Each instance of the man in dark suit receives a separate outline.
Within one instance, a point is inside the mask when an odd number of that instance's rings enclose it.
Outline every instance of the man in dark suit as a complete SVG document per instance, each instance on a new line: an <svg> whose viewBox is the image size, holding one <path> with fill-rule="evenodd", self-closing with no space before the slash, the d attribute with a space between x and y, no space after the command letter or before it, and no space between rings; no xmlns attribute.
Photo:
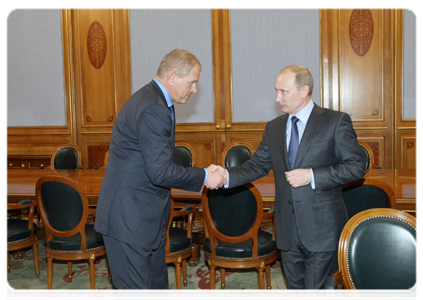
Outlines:
<svg viewBox="0 0 423 300"><path fill-rule="evenodd" d="M276 101L285 114L271 121L267 125L260 144L252 159L238 167L228 168L228 188L241 185L267 175L270 170L274 171L276 193L275 200L275 228L277 247L282 250L281 254L284 271L291 289L309 288L314 289L322 288L325 279L337 270L337 248L341 232L348 218L341 194L341 185L362 178L365 173L365 157L359 146L350 116L345 113L322 108L313 103L311 98L313 89L313 79L311 73L304 67L294 65L283 69L276 79ZM219 172L226 175L224 168L216 167Z"/></svg>
<svg viewBox="0 0 423 300"><path fill-rule="evenodd" d="M132 95L120 112L114 124L110 143L108 163L99 196L94 229L103 235L105 243L113 282L116 288L125 289L168 289L168 278L165 251L166 224L169 215L171 188L200 191L203 184L215 188L226 183L225 178L217 172L213 173L201 168L185 168L173 162L175 139L175 122L173 103L185 104L191 94L197 92L196 85L200 77L201 65L197 58L187 50L175 49L166 55L159 66L156 78Z"/></svg>

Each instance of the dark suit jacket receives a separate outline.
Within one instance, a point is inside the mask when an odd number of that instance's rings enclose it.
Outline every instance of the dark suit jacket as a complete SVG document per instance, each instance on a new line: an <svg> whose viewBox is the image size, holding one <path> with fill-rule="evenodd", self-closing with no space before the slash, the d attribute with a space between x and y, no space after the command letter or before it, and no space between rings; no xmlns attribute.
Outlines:
<svg viewBox="0 0 423 300"><path fill-rule="evenodd" d="M238 186L264 176L273 168L275 180L275 228L277 247L283 250L288 250L291 245L293 209L294 205L298 231L303 245L311 252L336 251L341 232L347 221L346 209L341 196L341 185L362 178L365 173L365 156L358 143L356 134L353 128L351 119L348 114L327 109L315 105L310 116L303 135L295 162L294 169L305 168L313 168L316 189L311 189L311 184L293 189L286 180L285 172L289 171L286 141L286 129L288 113L271 121L267 125L260 144L252 159L237 167L229 168L230 187Z"/></svg>
<svg viewBox="0 0 423 300"><path fill-rule="evenodd" d="M165 235L165 227L169 213L169 203L171 195L171 188L200 191L205 177L205 169L197 168L187 168L174 164L173 160L175 132L170 110L167 105L163 94L156 82L152 81L139 90L129 99L120 112L114 124L110 144L108 163L99 196L94 230L100 233L130 244L145 246L154 248Z"/></svg>

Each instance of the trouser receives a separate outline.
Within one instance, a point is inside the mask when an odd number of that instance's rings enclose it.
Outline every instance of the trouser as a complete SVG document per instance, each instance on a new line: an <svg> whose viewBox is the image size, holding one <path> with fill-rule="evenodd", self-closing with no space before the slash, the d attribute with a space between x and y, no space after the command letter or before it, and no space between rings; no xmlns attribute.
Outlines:
<svg viewBox="0 0 423 300"><path fill-rule="evenodd" d="M158 248L155 250L122 242L113 238L103 235L112 279L115 287L119 289L168 289L168 277L167 266L165 256L165 240L162 240Z"/></svg>
<svg viewBox="0 0 423 300"><path fill-rule="evenodd" d="M293 213L292 236L292 241L291 248L286 251L281 251L281 255L284 272L289 284L289 289L323 289L326 278L330 276L338 270L337 251L317 252L310 252L304 247L298 234L296 223L295 213Z"/></svg>

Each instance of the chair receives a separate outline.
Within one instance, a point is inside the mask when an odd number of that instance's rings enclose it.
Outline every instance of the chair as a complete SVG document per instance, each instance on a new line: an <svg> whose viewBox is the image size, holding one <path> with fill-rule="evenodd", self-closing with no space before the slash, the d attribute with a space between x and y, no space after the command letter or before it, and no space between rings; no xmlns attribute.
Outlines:
<svg viewBox="0 0 423 300"><path fill-rule="evenodd" d="M88 260L91 288L95 289L95 262L96 258L106 255L106 251L102 235L96 232L92 224L86 224L88 214L94 211L89 209L87 197L80 186L74 181L65 177L57 176L49 176L38 179L36 186L36 197L38 204L38 208L44 225L45 235L45 248L47 264L47 285L48 289L52 289L53 267L52 260L60 260L68 262L68 269L69 281L72 281L72 261L77 260ZM110 272L109 270L109 281L111 284Z"/></svg>
<svg viewBox="0 0 423 300"><path fill-rule="evenodd" d="M339 270L327 279L325 283L325 288L334 289L342 282L344 288L349 289L408 289L414 286L416 282L416 219L407 213L394 209L380 208L382 209L372 209L361 212L350 219L344 228L340 238L338 253Z"/></svg>
<svg viewBox="0 0 423 300"><path fill-rule="evenodd" d="M227 168L237 166L252 158L253 154L253 146L246 142L239 141L230 144L226 147L222 153L221 160L222 164Z"/></svg>
<svg viewBox="0 0 423 300"><path fill-rule="evenodd" d="M358 141L360 147L364 150L366 158L366 172L364 176L364 178L366 178L370 176L372 172L372 169L378 168L377 167L374 163L374 155L373 151L367 143L360 141Z"/></svg>
<svg viewBox="0 0 423 300"><path fill-rule="evenodd" d="M174 162L179 165L186 167L195 167L196 162L195 157L195 152L193 148L190 144L183 142L177 142L175 143L174 156Z"/></svg>
<svg viewBox="0 0 423 300"><path fill-rule="evenodd" d="M342 195L347 211L349 218L362 211L373 208L396 208L396 200L395 195L391 187L385 183L378 180L365 178L342 186Z"/></svg>
<svg viewBox="0 0 423 300"><path fill-rule="evenodd" d="M106 154L105 152L104 162L104 166L102 167L106 167L108 163L109 154L109 150L107 150Z"/></svg>
<svg viewBox="0 0 423 300"><path fill-rule="evenodd" d="M39 278L40 274L39 269L38 248L37 242L37 225L33 221L34 210L37 204L37 202L33 200L23 200L18 203L14 204L8 204L7 207L8 210L25 209L29 210L27 220L21 219L7 219L7 269L10 273L10 254L12 251L21 250L32 246L33 252L35 269L36 273L36 277Z"/></svg>
<svg viewBox="0 0 423 300"><path fill-rule="evenodd" d="M171 199L170 213L167 225L166 241L165 248L166 263L173 263L175 266L175 274L177 286L177 289L182 289L181 278L181 264L182 266L183 278L184 286L187 287L187 272L186 267L187 259L192 255L192 226L194 211L192 206L186 206L179 210L175 210L173 199ZM185 221L185 216L188 216L188 220L185 226L172 226L173 220L176 217L182 217Z"/></svg>
<svg viewBox="0 0 423 300"><path fill-rule="evenodd" d="M66 144L58 147L53 154L51 158L51 169L78 169L82 168L82 157L81 152L78 146L73 144Z"/></svg>
<svg viewBox="0 0 423 300"><path fill-rule="evenodd" d="M270 266L276 259L276 243L271 233L259 230L263 214L263 205L262 198L258 190L253 184L250 183L245 185L230 189L223 189L211 190L203 188L202 201L203 216L205 221L205 233L206 237L203 243L205 259L210 269L210 288L215 290L215 271L216 267L220 267L221 277L221 288L225 289L225 268L256 268L258 271L258 281L260 289L264 289L264 269L266 273L267 288L271 290ZM268 211L269 216L274 214Z"/></svg>

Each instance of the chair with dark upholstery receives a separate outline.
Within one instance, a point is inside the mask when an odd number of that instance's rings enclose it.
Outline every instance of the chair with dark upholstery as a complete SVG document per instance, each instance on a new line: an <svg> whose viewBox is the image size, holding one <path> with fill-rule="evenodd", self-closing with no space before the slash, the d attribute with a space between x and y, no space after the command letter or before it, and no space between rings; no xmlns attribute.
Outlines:
<svg viewBox="0 0 423 300"><path fill-rule="evenodd" d="M73 144L65 144L58 147L53 154L51 158L51 169L78 169L82 168L82 157L81 152L78 146Z"/></svg>
<svg viewBox="0 0 423 300"><path fill-rule="evenodd" d="M175 143L174 156L174 163L175 163L184 167L195 167L195 152L193 148L190 144L183 142L177 142Z"/></svg>
<svg viewBox="0 0 423 300"><path fill-rule="evenodd" d="M225 289L225 268L256 268L258 271L258 281L260 290L265 288L263 271L265 270L267 282L267 288L271 290L270 266L276 259L276 243L271 233L259 229L263 214L263 204L261 195L257 189L252 183L242 186L230 189L224 189L210 190L204 187L202 197L202 205L203 215L205 222L205 238L203 244L205 256L205 260L210 269L210 288L215 289L215 271L216 267L220 267L221 277L221 288ZM271 212L266 213L271 217Z"/></svg>
<svg viewBox="0 0 423 300"><path fill-rule="evenodd" d="M7 207L8 210L19 210L23 209L28 210L28 219L7 219L7 265L8 273L10 270L10 258L11 252L24 249L32 246L34 261L35 268L37 279L40 275L39 269L38 248L37 241L37 225L33 221L34 210L37 204L36 200L31 200L27 199L14 204L8 204Z"/></svg>
<svg viewBox="0 0 423 300"><path fill-rule="evenodd" d="M225 168L233 167L240 165L251 158L253 155L253 147L249 143L240 141L229 144L223 151L221 157L221 161Z"/></svg>
<svg viewBox="0 0 423 300"><path fill-rule="evenodd" d="M365 178L342 186L342 195L347 211L349 218L362 211L374 208L396 208L396 200L395 195L390 186L383 182L378 180Z"/></svg>
<svg viewBox="0 0 423 300"><path fill-rule="evenodd" d="M366 210L356 215L348 221L341 234L338 252L338 258L339 270L326 280L325 289L336 289L341 282L345 289L410 289L416 284L416 219L407 213L394 209L381 208Z"/></svg>
<svg viewBox="0 0 423 300"><path fill-rule="evenodd" d="M79 260L88 260L90 277L91 288L95 289L95 261L98 257L107 255L102 235L96 232L92 224L86 224L88 214L93 212L89 209L87 197L81 187L74 181L65 177L57 176L48 176L38 179L36 186L36 197L40 214L44 225L45 235L45 248L47 264L47 285L48 289L52 289L53 267L53 260L60 260L68 262L68 270L69 280L71 283L72 277L72 261ZM111 282L110 271L109 272L109 282Z"/></svg>
<svg viewBox="0 0 423 300"><path fill-rule="evenodd" d="M181 278L181 266L182 264L183 277L183 281L185 288L187 285L187 272L186 267L187 259L192 255L192 226L194 211L192 206L186 206L179 210L175 210L173 199L171 199L170 213L167 225L166 242L165 247L166 263L173 263L175 266L175 272L177 287L177 289L182 289ZM184 222L187 216L187 222L178 223L184 225L180 226L172 226L175 217L180 217Z"/></svg>
<svg viewBox="0 0 423 300"><path fill-rule="evenodd" d="M358 141L359 145L365 153L366 159L366 172L364 176L364 178L365 178L369 177L372 173L372 170L376 168L378 168L377 167L374 162L375 160L373 151L367 143L360 141Z"/></svg>

